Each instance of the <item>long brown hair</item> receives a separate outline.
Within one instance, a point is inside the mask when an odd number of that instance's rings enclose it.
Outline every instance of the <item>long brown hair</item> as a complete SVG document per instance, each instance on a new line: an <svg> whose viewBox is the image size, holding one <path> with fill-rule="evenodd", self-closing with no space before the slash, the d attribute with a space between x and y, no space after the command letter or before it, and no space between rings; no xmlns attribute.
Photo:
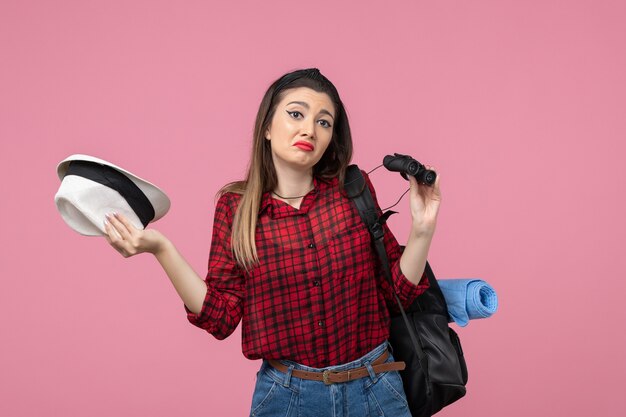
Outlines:
<svg viewBox="0 0 626 417"><path fill-rule="evenodd" d="M247 270L258 264L258 259L255 242L256 224L263 194L274 189L277 185L277 177L272 157L270 143L264 136L271 122L278 104L290 88L307 87L321 93L326 93L334 103L336 115L334 119L333 134L329 145L319 162L313 168L313 175L327 179L338 177L340 186L343 187L346 168L350 162L353 148L350 128L346 112L335 86L316 68L309 68L287 73L272 83L266 92L260 104L255 123L252 152L245 180L226 184L218 193L218 197L228 192L238 193L242 196L233 220L231 243L233 254L239 266Z"/></svg>

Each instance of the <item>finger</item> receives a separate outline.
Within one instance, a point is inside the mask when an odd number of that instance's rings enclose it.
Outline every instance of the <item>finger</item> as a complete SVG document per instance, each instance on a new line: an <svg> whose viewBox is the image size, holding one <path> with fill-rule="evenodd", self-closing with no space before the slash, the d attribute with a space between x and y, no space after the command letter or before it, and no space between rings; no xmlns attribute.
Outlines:
<svg viewBox="0 0 626 417"><path fill-rule="evenodd" d="M410 193L412 194L419 193L419 189L420 189L419 185L415 177L411 175L409 175L408 178L409 178L410 186Z"/></svg>
<svg viewBox="0 0 626 417"><path fill-rule="evenodd" d="M113 213L108 215L108 219L111 225L115 228L116 232L120 235L121 238L125 240L130 238L131 234L129 230L127 228L120 220L115 213Z"/></svg>
<svg viewBox="0 0 626 417"><path fill-rule="evenodd" d="M110 245L119 253L123 256L127 258L127 251L124 247L125 241L121 237L117 231L111 224L109 221L105 220L105 230L108 234L105 234L105 238Z"/></svg>
<svg viewBox="0 0 626 417"><path fill-rule="evenodd" d="M105 219L103 222L104 228L104 232L105 232L104 236L108 243L111 244L112 242L111 238L109 236L109 225L108 220Z"/></svg>
<svg viewBox="0 0 626 417"><path fill-rule="evenodd" d="M438 187L439 175L431 165L426 168L436 172L434 183L429 185L425 184L419 187L420 195L426 200L430 200L434 196L438 194Z"/></svg>
<svg viewBox="0 0 626 417"><path fill-rule="evenodd" d="M136 231L138 230L123 214L119 213L114 213L115 218L117 218L126 228L131 235Z"/></svg>
<svg viewBox="0 0 626 417"><path fill-rule="evenodd" d="M106 214L107 217L105 221L105 231L107 232L107 236L106 236L109 243L113 243L117 241L117 240L121 240L122 238L120 234L112 223L111 218L107 215Z"/></svg>
<svg viewBox="0 0 626 417"><path fill-rule="evenodd" d="M439 174L437 174L435 181L432 188L433 188L433 192L435 196L439 199L441 198L441 192L440 187L441 175Z"/></svg>

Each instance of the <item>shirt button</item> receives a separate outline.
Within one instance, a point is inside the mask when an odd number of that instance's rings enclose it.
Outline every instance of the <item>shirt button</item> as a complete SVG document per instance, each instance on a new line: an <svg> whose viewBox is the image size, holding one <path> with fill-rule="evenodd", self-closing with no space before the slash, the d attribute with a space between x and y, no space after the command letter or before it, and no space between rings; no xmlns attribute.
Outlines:
<svg viewBox="0 0 626 417"><path fill-rule="evenodd" d="M320 282L318 280L314 280L316 281L313 281L313 285L317 287L320 286Z"/></svg>
<svg viewBox="0 0 626 417"><path fill-rule="evenodd" d="M323 327L324 323L323 321L318 321L318 326Z"/></svg>
<svg viewBox="0 0 626 417"><path fill-rule="evenodd" d="M315 244L314 243L310 243L308 246L308 248L312 248L311 249L315 247Z"/></svg>

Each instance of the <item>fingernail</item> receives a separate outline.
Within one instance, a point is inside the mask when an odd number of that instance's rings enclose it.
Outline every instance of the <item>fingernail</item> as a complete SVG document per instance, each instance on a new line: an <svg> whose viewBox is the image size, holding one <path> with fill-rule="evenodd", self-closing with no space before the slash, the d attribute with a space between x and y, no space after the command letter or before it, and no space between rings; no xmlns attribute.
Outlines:
<svg viewBox="0 0 626 417"><path fill-rule="evenodd" d="M104 220L104 224L106 227L109 223L107 219Z"/></svg>

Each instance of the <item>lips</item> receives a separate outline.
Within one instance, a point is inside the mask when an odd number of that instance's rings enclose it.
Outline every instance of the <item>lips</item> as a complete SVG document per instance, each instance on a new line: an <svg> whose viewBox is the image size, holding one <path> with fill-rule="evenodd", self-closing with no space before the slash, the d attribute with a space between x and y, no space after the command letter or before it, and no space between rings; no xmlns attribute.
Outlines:
<svg viewBox="0 0 626 417"><path fill-rule="evenodd" d="M310 143L305 141L297 141L293 146L297 147L302 150L307 151L312 151L314 150L314 146Z"/></svg>

